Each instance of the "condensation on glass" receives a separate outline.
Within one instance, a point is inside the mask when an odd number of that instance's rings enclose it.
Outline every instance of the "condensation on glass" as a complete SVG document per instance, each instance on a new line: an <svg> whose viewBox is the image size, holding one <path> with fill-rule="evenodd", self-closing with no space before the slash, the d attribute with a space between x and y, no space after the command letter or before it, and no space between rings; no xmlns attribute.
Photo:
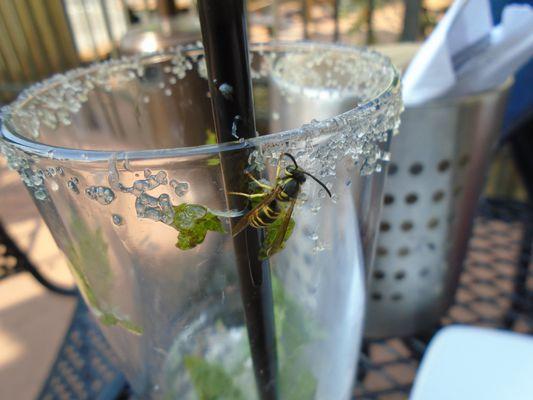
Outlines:
<svg viewBox="0 0 533 400"><path fill-rule="evenodd" d="M200 47L191 46L143 57L111 61L57 76L26 91L15 103L4 109L0 146L11 168L18 171L62 250L67 256L81 292L100 324L135 392L144 398L198 399L207 393L251 400L257 396L236 270L229 220L241 218L245 210L228 210L220 159L233 161L235 175L251 172L273 184L281 152L293 154L299 166L323 181L332 194L331 199L323 188L310 179L302 186L293 217L296 225L283 250L271 257L278 364L281 399L341 399L350 397L362 331L366 274L372 255L390 137L398 127L401 105L398 74L386 58L367 50L319 44L272 44L252 46L251 58L258 137L220 145L215 144L204 58ZM176 212L183 204L198 204L192 219L208 213L219 220L223 229L208 232L203 242L185 251L177 248ZM231 96L232 83L217 82L224 95ZM283 158L284 168L291 161Z"/></svg>

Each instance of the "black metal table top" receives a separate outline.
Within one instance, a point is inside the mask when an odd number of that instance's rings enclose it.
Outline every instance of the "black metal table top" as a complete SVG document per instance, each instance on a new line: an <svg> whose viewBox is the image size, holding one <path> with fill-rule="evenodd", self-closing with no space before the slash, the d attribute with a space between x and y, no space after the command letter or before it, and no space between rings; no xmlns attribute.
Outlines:
<svg viewBox="0 0 533 400"><path fill-rule="evenodd" d="M457 323L498 328L533 334L533 273L530 267L533 236L533 209L525 204L510 201L489 199L481 202L455 303L442 321L443 325ZM41 394L40 399L106 399L127 398L124 379L113 364L112 352L94 324L85 306L80 302L57 359ZM391 400L407 398L418 366L431 334L422 336L369 341L364 344L360 360L358 383L353 397L360 400Z"/></svg>
<svg viewBox="0 0 533 400"><path fill-rule="evenodd" d="M533 209L525 204L511 201L490 199L482 202L479 209L454 304L442 321L442 325L463 324L489 327L533 334L533 270L530 266L531 260L531 247L533 240ZM359 367L359 378L354 397L359 400L398 400L407 398L422 355L432 334L402 338L392 338L385 340L372 340L364 344Z"/></svg>

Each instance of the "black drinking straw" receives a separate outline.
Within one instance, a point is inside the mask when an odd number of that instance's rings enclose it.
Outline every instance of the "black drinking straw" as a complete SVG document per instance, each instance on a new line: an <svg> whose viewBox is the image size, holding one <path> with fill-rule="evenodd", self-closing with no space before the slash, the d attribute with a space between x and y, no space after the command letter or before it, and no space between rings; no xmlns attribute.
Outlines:
<svg viewBox="0 0 533 400"><path fill-rule="evenodd" d="M243 0L198 0L198 8L205 51L215 126L218 142L222 143L255 137L256 134L246 32L246 12ZM234 245L242 299L255 375L261 400L278 400L276 349L271 281L268 261L259 261L261 238L258 231L249 227L234 239ZM247 153L242 149L239 154L221 154L221 164L226 193L231 191L246 192L247 186L244 172L247 162ZM245 204L238 196L227 195L227 202L230 209L242 209Z"/></svg>

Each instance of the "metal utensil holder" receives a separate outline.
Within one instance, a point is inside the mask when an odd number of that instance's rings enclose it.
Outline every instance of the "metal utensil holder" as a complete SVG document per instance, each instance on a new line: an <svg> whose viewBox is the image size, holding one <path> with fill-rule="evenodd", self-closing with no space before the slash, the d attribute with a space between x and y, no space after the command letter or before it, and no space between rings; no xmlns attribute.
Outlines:
<svg viewBox="0 0 533 400"><path fill-rule="evenodd" d="M482 189L490 155L499 135L508 90L511 85L510 81L497 89L472 96L406 108L403 114L399 135L394 137L392 143L392 157L384 192L384 204L373 272L370 278L366 333L369 338L408 335L430 331L436 326L454 297L467 247L477 202Z"/></svg>

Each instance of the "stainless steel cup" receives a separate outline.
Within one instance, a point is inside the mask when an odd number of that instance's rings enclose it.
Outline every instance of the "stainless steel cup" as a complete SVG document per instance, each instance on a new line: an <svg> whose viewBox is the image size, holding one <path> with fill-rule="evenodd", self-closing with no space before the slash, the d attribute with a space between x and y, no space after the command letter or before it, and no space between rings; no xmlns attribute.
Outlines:
<svg viewBox="0 0 533 400"><path fill-rule="evenodd" d="M436 325L453 300L467 247L477 202L481 192L491 153L499 135L508 91L512 80L497 89L471 96L406 108L401 118L400 134L393 138L391 149L392 157L384 192L384 204L375 262L370 284L366 331L367 337L382 337L414 334L429 330Z"/></svg>

